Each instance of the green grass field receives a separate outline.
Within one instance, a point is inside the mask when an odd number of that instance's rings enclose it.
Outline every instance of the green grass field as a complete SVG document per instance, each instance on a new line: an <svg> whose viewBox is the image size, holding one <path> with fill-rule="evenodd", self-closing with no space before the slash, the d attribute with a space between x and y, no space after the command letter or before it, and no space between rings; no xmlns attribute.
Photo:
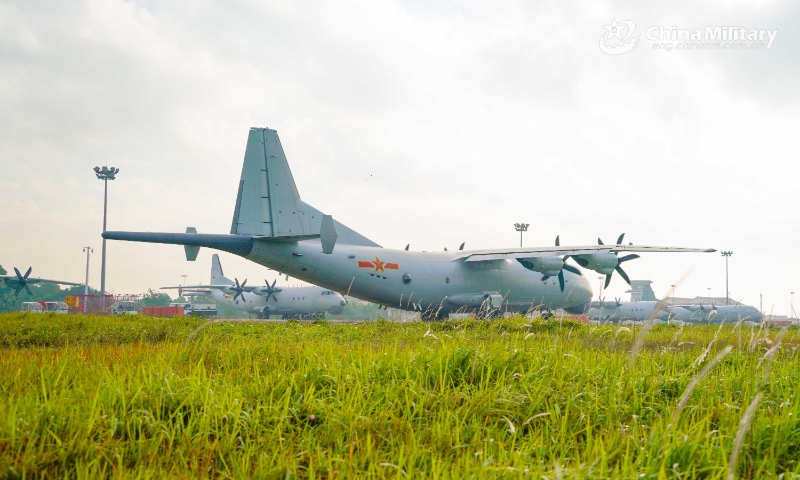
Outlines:
<svg viewBox="0 0 800 480"><path fill-rule="evenodd" d="M798 393L800 335L797 330L722 327L657 327L647 333L635 361L630 360L639 329L522 319L394 324L382 321L354 325L222 323L204 326L200 320L5 314L0 315L2 391L0 398L0 476L7 478L169 477L186 478L385 478L727 478L742 418L754 398L752 423L741 425L741 447L734 470L736 478L797 478L800 474L800 401ZM699 382L678 413L678 403L687 386L729 345L733 347Z"/></svg>

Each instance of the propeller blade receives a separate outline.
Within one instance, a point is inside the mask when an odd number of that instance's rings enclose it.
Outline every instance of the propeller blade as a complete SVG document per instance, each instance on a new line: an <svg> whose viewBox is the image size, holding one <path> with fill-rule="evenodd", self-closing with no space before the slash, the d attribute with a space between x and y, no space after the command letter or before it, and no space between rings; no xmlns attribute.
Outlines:
<svg viewBox="0 0 800 480"><path fill-rule="evenodd" d="M587 260L579 257L573 257L576 262L577 263L581 266L585 268L588 267L589 263Z"/></svg>
<svg viewBox="0 0 800 480"><path fill-rule="evenodd" d="M580 271L576 268L571 266L572 265L566 265L566 263L563 267L563 269L579 275L582 275Z"/></svg>
<svg viewBox="0 0 800 480"><path fill-rule="evenodd" d="M448 251L446 246L445 248L444 246L444 251Z"/></svg>
<svg viewBox="0 0 800 480"><path fill-rule="evenodd" d="M26 272L24 276L25 279L27 280L28 277L32 271L32 267L29 267L29 268Z"/></svg>
<svg viewBox="0 0 800 480"><path fill-rule="evenodd" d="M406 244L408 245L405 247L406 252L407 251L409 250L410 244Z"/></svg>
<svg viewBox="0 0 800 480"><path fill-rule="evenodd" d="M604 245L604 244L600 238L598 236L598 245Z"/></svg>
<svg viewBox="0 0 800 480"><path fill-rule="evenodd" d="M608 274L606 277L606 282L605 280L604 288L608 288L609 285L612 277L612 274Z"/></svg>
<svg viewBox="0 0 800 480"><path fill-rule="evenodd" d="M21 284L17 286L15 292L15 297L19 295L20 292L24 286L24 285Z"/></svg>
<svg viewBox="0 0 800 480"><path fill-rule="evenodd" d="M617 266L615 269L624 280L630 285L630 280L626 273L624 271L620 266Z"/></svg>
<svg viewBox="0 0 800 480"><path fill-rule="evenodd" d="M542 279L540 279L544 282L551 277L548 275L543 275Z"/></svg>
<svg viewBox="0 0 800 480"><path fill-rule="evenodd" d="M555 240L555 246L560 246L560 235L557 235L556 239Z"/></svg>
<svg viewBox="0 0 800 480"><path fill-rule="evenodd" d="M23 280L23 277L20 272L15 266L14 269L14 270L17 276L20 280Z"/></svg>
<svg viewBox="0 0 800 480"><path fill-rule="evenodd" d="M465 242L464 242L460 245L459 250L463 250L465 245Z"/></svg>
<svg viewBox="0 0 800 480"><path fill-rule="evenodd" d="M26 283L25 285L23 285L25 289L28 294L28 295L32 296L33 295L31 290L30 289Z"/></svg>
<svg viewBox="0 0 800 480"><path fill-rule="evenodd" d="M625 232L618 237L617 244L622 244L623 238L624 240Z"/></svg>
<svg viewBox="0 0 800 480"><path fill-rule="evenodd" d="M624 256L620 258L619 257L618 263L621 263L638 258L640 258L640 256L636 254L632 254Z"/></svg>
<svg viewBox="0 0 800 480"><path fill-rule="evenodd" d="M277 281L277 280L276 278L273 282L272 286L270 287L274 289Z"/></svg>
<svg viewBox="0 0 800 480"><path fill-rule="evenodd" d="M563 268L562 271L560 271L558 275L559 285L562 292L564 291L565 285L565 281L564 279Z"/></svg>
<svg viewBox="0 0 800 480"><path fill-rule="evenodd" d="M242 288L246 285L247 279L246 279L242 282L241 286Z"/></svg>

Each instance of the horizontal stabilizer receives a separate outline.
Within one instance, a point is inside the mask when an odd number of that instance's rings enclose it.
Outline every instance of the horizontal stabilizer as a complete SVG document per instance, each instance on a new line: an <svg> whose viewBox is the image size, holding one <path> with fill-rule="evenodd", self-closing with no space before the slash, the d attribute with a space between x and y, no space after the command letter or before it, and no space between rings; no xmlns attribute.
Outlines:
<svg viewBox="0 0 800 480"><path fill-rule="evenodd" d="M212 248L242 256L246 256L251 252L253 245L253 236L247 235L238 235L183 233L135 232L106 231L102 234L103 238L114 240L183 245Z"/></svg>

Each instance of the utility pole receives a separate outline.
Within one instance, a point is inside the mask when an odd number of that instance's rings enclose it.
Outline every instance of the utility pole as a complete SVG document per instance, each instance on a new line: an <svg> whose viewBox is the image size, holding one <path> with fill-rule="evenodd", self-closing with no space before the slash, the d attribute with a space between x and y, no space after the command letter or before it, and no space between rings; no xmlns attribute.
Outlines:
<svg viewBox="0 0 800 480"><path fill-rule="evenodd" d="M721 251L722 255L725 257L726 275L726 305L729 305L729 294L728 273L728 260L731 255L732 255L732 251Z"/></svg>
<svg viewBox="0 0 800 480"><path fill-rule="evenodd" d="M85 285L84 294L86 297L89 293L88 289L89 273L89 269L90 253L93 253L93 249L91 247L87 246L83 248L83 251L86 252L86 270Z"/></svg>
<svg viewBox="0 0 800 480"><path fill-rule="evenodd" d="M529 226L529 224L523 223L516 223L514 224L516 231L520 231L520 247L522 247L522 236L523 232L527 231Z"/></svg>
<svg viewBox="0 0 800 480"><path fill-rule="evenodd" d="M115 180L115 175L120 172L118 168L104 166L102 169L99 167L94 167L94 171L98 179L103 180L104 182L104 208L103 229L103 233L106 233L107 217L107 184L108 180ZM105 277L106 255L106 239L103 237L102 246L101 284L101 295L105 295Z"/></svg>
<svg viewBox="0 0 800 480"><path fill-rule="evenodd" d="M790 305L792 313L792 315L796 315L793 305L793 297L794 293L793 291L789 293L791 294L790 301Z"/></svg>
<svg viewBox="0 0 800 480"><path fill-rule="evenodd" d="M604 277L602 276L598 276L599 284L599 293L598 300L601 300L602 296L603 287L603 283Z"/></svg>
<svg viewBox="0 0 800 480"><path fill-rule="evenodd" d="M671 284L672 290L672 302L673 306L676 302L675 300L676 294L676 286L674 283L672 286Z"/></svg>

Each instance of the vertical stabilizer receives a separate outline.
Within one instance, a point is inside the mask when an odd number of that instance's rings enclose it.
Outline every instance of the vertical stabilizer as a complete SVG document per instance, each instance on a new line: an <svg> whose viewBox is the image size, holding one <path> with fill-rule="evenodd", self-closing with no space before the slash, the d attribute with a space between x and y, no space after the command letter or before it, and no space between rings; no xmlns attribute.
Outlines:
<svg viewBox="0 0 800 480"><path fill-rule="evenodd" d="M632 280L630 284L632 288L625 293L631 293L631 302L648 301L658 301L651 286L652 282L648 280Z"/></svg>
<svg viewBox="0 0 800 480"><path fill-rule="evenodd" d="M212 259L211 274L210 285L231 285L235 283L224 276L218 254L213 254Z"/></svg>
<svg viewBox="0 0 800 480"><path fill-rule="evenodd" d="M262 128L251 128L249 132L242 171L239 183L231 230L231 234L252 235L263 237L312 237L321 235L323 213L305 203L301 200L276 130ZM339 243L370 246L380 246L338 222L334 221Z"/></svg>

